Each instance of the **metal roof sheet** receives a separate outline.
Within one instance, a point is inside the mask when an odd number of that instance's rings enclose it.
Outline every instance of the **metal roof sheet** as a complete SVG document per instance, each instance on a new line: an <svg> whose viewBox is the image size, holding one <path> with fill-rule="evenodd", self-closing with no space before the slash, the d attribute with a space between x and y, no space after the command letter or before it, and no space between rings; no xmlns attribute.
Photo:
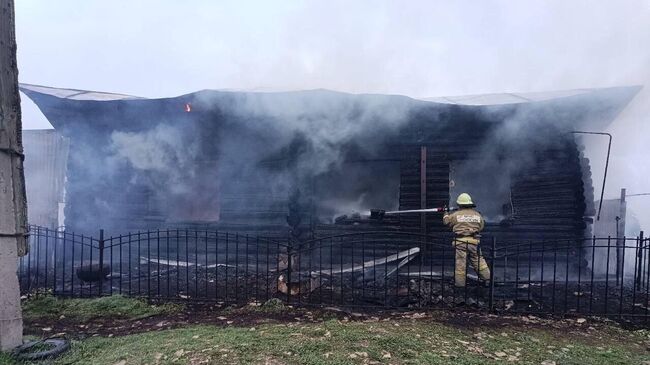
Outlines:
<svg viewBox="0 0 650 365"><path fill-rule="evenodd" d="M123 94L103 92L91 91L75 89L58 88L21 83L20 86L21 91L32 91L64 99L79 100L110 101L114 100L137 99L143 99L140 97Z"/></svg>
<svg viewBox="0 0 650 365"><path fill-rule="evenodd" d="M498 93L452 96L414 98L419 100L444 104L479 106L514 104L518 104L543 101L581 95L586 95L606 90L623 89L641 89L637 86L629 87L593 88L551 91L543 92L511 93ZM149 99L141 97L123 94L51 87L20 83L21 91L31 91L64 99L79 100L106 101L120 100Z"/></svg>
<svg viewBox="0 0 650 365"><path fill-rule="evenodd" d="M419 98L422 100L445 104L468 105L473 105L477 106L488 105L517 104L521 103L534 102L549 100L592 93L604 89L600 88L593 88L589 89L577 89L542 92L514 93L498 93L455 96L431 97Z"/></svg>

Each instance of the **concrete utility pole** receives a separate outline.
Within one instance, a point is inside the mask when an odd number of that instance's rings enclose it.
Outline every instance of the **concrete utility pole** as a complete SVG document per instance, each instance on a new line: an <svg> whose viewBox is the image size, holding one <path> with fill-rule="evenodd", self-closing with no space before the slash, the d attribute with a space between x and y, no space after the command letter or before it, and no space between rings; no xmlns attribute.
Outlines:
<svg viewBox="0 0 650 365"><path fill-rule="evenodd" d="M26 236L27 228L26 199L24 179L21 131L21 119L20 98L18 90L18 75L16 53L14 0L0 0L0 350L8 350L22 344L22 320L19 285L17 275L18 256L27 254Z"/></svg>

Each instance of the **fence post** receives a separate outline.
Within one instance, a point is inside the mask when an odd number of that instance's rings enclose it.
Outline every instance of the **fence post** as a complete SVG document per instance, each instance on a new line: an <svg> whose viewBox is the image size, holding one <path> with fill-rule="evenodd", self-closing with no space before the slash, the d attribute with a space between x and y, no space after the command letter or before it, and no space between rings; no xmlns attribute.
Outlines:
<svg viewBox="0 0 650 365"><path fill-rule="evenodd" d="M616 222L616 285L622 285L621 277L623 268L622 265L622 259L624 254L624 250L625 242L621 242L621 234L619 230L620 222L621 218L618 216L615 218ZM621 244L623 247L622 249Z"/></svg>
<svg viewBox="0 0 650 365"><path fill-rule="evenodd" d="M489 299L489 310L490 312L494 311L494 274L496 267L495 268L496 248L496 237L492 237L491 248L491 265L490 276Z"/></svg>
<svg viewBox="0 0 650 365"><path fill-rule="evenodd" d="M643 266L643 250L644 232L640 231L639 237L637 241L637 263L636 267L637 271L636 275L636 290L640 290L641 288L642 264Z"/></svg>
<svg viewBox="0 0 650 365"><path fill-rule="evenodd" d="M287 276L286 280L287 296L287 303L290 304L291 294L291 274L293 262L292 264L293 245L292 242L290 235L288 239L287 254Z"/></svg>
<svg viewBox="0 0 650 365"><path fill-rule="evenodd" d="M104 235L104 230L100 228L99 237L99 243L98 241L99 249L99 272L100 276L99 289L99 296L101 297L103 293L104 275L104 248L105 244Z"/></svg>

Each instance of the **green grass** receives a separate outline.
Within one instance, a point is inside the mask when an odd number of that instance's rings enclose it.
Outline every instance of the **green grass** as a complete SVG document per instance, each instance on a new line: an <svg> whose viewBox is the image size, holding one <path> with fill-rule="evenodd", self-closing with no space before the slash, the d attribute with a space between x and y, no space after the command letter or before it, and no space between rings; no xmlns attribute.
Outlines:
<svg viewBox="0 0 650 365"><path fill-rule="evenodd" d="M506 363L527 364L555 363L560 364L642 364L650 359L650 331L627 331L615 326L599 325L587 331L588 326L572 327L566 325L524 328L521 324L502 324L498 329L480 325L475 328L461 327L431 319L390 318L386 320L346 321L331 319L316 323L299 321L260 324L255 327L227 327L208 325L195 325L174 329L136 334L120 337L94 337L73 341L71 350L52 363L57 364L212 364L303 364L307 365L342 364L500 364ZM175 305L152 306L142 301L117 296L97 299L58 299L42 294L24 302L25 316L31 318L66 318L81 323L92 318L141 318L154 315L174 313L181 309ZM254 313L283 313L290 317L292 309L284 306L281 302L270 302L263 305L228 310L231 315ZM9 356L0 354L0 364L17 364Z"/></svg>
<svg viewBox="0 0 650 365"><path fill-rule="evenodd" d="M0 364L3 365L8 364L6 365L13 364L17 364L8 354L0 352Z"/></svg>
<svg viewBox="0 0 650 365"><path fill-rule="evenodd" d="M142 300L116 295L105 297L90 299L66 299L56 298L50 295L42 294L31 297L23 302L23 317L28 320L49 319L57 319L63 317L83 321L98 317L113 318L140 319L156 315L167 314L172 314L178 312L183 307L173 304L151 305Z"/></svg>
<svg viewBox="0 0 650 365"><path fill-rule="evenodd" d="M501 329L478 328L474 330L462 329L436 322L399 319L390 321L344 322L333 320L317 323L268 324L253 328L197 326L111 338L95 337L73 343L72 350L57 360L54 364L117 364L124 360L126 364L176 364L199 363L238 364L303 364L308 365L377 363L382 364L499 364L505 363L540 364L544 361L554 361L559 364L641 364L650 358L650 354L641 344L648 339L648 333L617 330L605 335L586 338L559 336L551 330L537 329L520 332L515 329Z"/></svg>

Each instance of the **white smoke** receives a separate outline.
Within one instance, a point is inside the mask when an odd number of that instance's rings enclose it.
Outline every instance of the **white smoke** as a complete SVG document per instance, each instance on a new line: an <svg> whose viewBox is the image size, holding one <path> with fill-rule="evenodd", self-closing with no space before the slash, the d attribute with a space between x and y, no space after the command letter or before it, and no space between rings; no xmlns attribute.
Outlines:
<svg viewBox="0 0 650 365"><path fill-rule="evenodd" d="M380 95L357 95L353 96L322 90L314 90L302 92L283 94L247 93L233 96L233 102L225 106L224 113L230 114L252 129L265 129L269 135L275 133L278 139L275 143L276 147L288 143L297 135L304 137L315 157L307 160L300 160L298 168L314 174L325 172L331 165L341 162L342 148L349 143L358 143L361 148L372 149L377 148L377 138L384 137L397 129L407 121L412 108L420 102L404 97L395 97ZM203 95L200 100L207 107L214 107L213 98ZM371 154L376 151L366 150Z"/></svg>
<svg viewBox="0 0 650 365"><path fill-rule="evenodd" d="M155 175L154 181L158 181L158 185L164 186L173 193L190 193L185 182L192 179L197 173L198 166L196 162L198 151L195 143L187 143L178 127L173 127L167 124L159 124L149 130L142 132L124 132L116 131L111 134L111 147L114 158L118 160L126 160L136 169L148 172ZM165 179L160 179L161 174Z"/></svg>

